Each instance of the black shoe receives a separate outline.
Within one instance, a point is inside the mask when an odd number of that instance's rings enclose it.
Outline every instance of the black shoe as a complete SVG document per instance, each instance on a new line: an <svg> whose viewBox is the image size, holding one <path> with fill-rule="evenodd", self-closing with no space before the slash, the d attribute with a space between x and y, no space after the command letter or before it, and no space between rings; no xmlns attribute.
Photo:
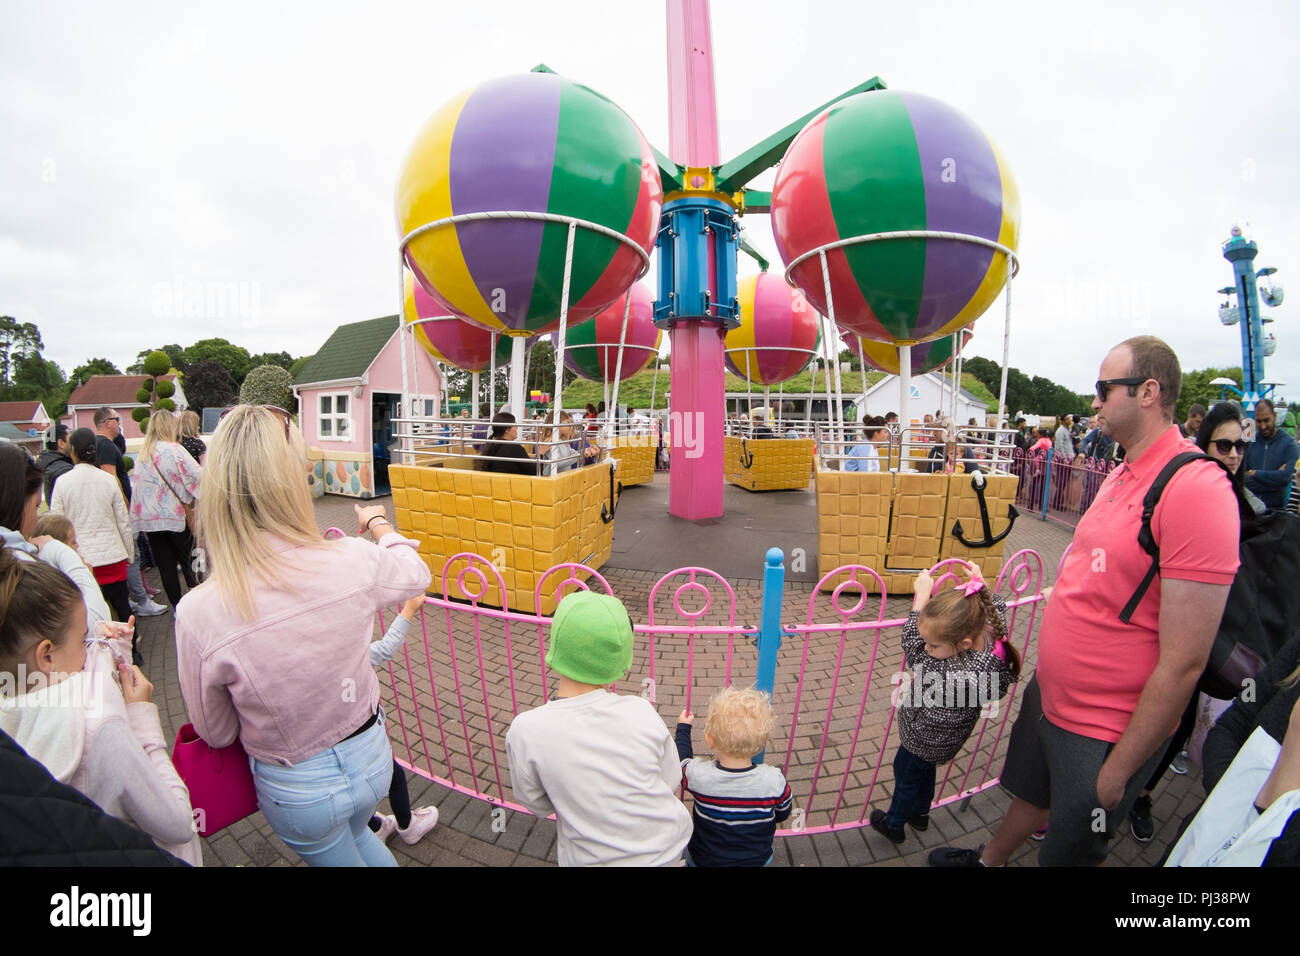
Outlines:
<svg viewBox="0 0 1300 956"><path fill-rule="evenodd" d="M869 822L872 829L881 834L895 844L902 844L906 838L903 828L889 828L886 823L887 814L880 810L873 810L870 815Z"/></svg>
<svg viewBox="0 0 1300 956"><path fill-rule="evenodd" d="M908 824L915 830L919 832L923 832L927 830L929 825L929 812L922 812L914 815L908 820Z"/></svg>
<svg viewBox="0 0 1300 956"><path fill-rule="evenodd" d="M981 860L984 844L975 849L965 849L950 847L944 847L936 849L929 854L929 862L931 866L948 868L967 867L979 867L984 865Z"/></svg>
<svg viewBox="0 0 1300 956"><path fill-rule="evenodd" d="M1147 843L1152 840L1154 833L1154 824L1151 817L1152 802L1149 797L1138 797L1129 814L1130 827L1135 840L1141 843Z"/></svg>

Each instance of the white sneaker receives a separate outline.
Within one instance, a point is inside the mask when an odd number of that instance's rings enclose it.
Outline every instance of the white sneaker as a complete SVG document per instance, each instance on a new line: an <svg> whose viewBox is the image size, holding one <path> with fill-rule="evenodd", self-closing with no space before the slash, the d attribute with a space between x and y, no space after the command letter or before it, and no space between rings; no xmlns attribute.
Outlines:
<svg viewBox="0 0 1300 956"><path fill-rule="evenodd" d="M1188 773L1188 767L1187 762L1188 756L1186 751L1184 750L1171 761L1170 768L1175 775L1184 775Z"/></svg>
<svg viewBox="0 0 1300 956"><path fill-rule="evenodd" d="M406 845L413 845L417 843L431 830L436 826L439 818L438 808L430 806L413 810L409 827L404 830L398 827L396 831Z"/></svg>
<svg viewBox="0 0 1300 956"><path fill-rule="evenodd" d="M129 599L129 605L132 612L138 617L144 617L157 616L166 613L169 609L168 605L159 604L147 598L144 604L139 604Z"/></svg>
<svg viewBox="0 0 1300 956"><path fill-rule="evenodd" d="M380 830L376 831L376 835L385 845L397 829L397 824L394 815L376 814L379 818L381 822Z"/></svg>

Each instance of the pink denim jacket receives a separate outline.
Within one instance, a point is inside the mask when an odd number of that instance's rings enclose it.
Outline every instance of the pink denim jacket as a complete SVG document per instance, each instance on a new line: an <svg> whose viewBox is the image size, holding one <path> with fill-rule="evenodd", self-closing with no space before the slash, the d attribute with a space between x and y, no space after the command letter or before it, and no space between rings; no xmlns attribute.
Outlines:
<svg viewBox="0 0 1300 956"><path fill-rule="evenodd" d="M177 604L175 628L181 689L190 718L200 736L213 748L228 745L238 736L251 757L289 767L336 745L364 724L379 706L379 686L368 657L377 610L424 593L432 581L430 571L416 551L416 541L388 534L378 546L354 537L308 549L272 539L297 591L278 590L256 583L256 620L248 621L224 606L213 583L202 584Z"/></svg>

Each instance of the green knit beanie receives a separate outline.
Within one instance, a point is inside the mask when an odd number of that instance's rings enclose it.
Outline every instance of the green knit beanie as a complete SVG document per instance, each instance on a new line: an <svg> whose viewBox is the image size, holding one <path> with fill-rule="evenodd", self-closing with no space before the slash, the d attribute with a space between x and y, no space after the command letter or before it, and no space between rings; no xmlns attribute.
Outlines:
<svg viewBox="0 0 1300 956"><path fill-rule="evenodd" d="M545 660L548 667L577 682L599 686L612 683L624 677L630 668L633 656L633 628L628 612L617 598L588 591L577 591L567 596L560 602L552 622L550 645Z"/></svg>

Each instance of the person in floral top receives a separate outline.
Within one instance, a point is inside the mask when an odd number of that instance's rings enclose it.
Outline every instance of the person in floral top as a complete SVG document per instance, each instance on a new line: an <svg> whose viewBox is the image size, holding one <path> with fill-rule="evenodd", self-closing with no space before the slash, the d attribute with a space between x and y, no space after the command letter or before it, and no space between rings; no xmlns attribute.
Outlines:
<svg viewBox="0 0 1300 956"><path fill-rule="evenodd" d="M197 587L198 581L191 559L196 546L187 523L185 505L194 505L202 471L197 461L180 444L180 419L166 411L160 410L150 417L145 441L136 459L132 474L131 525L133 530L146 534L168 598L174 608L181 596L178 566L189 588Z"/></svg>

